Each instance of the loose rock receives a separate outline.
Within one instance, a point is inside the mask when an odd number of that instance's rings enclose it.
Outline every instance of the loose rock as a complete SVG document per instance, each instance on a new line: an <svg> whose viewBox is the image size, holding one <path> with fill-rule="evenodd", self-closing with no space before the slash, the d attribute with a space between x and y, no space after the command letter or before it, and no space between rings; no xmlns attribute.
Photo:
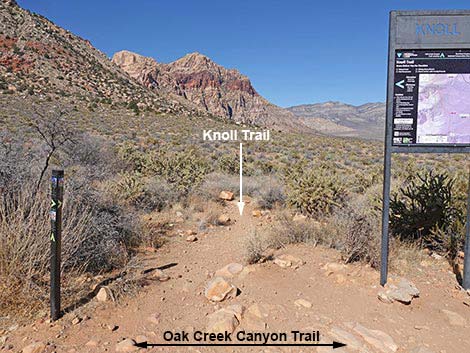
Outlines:
<svg viewBox="0 0 470 353"><path fill-rule="evenodd" d="M218 217L217 222L220 225L227 225L229 224L231 220L229 216L226 214L222 214Z"/></svg>
<svg viewBox="0 0 470 353"><path fill-rule="evenodd" d="M117 344L116 347L116 352L133 352L138 350L139 348L135 346L136 342L132 339L125 339Z"/></svg>
<svg viewBox="0 0 470 353"><path fill-rule="evenodd" d="M209 320L208 324L206 328L208 332L219 333L227 332L232 333L238 325L239 321L234 313L229 310L221 309L208 316Z"/></svg>
<svg viewBox="0 0 470 353"><path fill-rule="evenodd" d="M221 191L219 195L219 199L226 200L226 201L230 201L234 200L234 193L233 193L229 191Z"/></svg>
<svg viewBox="0 0 470 353"><path fill-rule="evenodd" d="M205 297L210 300L216 302L220 302L228 298L232 298L236 296L237 292L237 288L232 284L227 281L222 277L216 277L208 283L205 290Z"/></svg>
<svg viewBox="0 0 470 353"><path fill-rule="evenodd" d="M369 329L357 323L350 325L353 330L357 333L369 344L377 349L381 352L386 353L393 353L397 351L398 347L392 338L392 337L382 331Z"/></svg>
<svg viewBox="0 0 470 353"><path fill-rule="evenodd" d="M42 353L44 352L46 348L46 344L42 342L35 342L23 348L22 353Z"/></svg>
<svg viewBox="0 0 470 353"><path fill-rule="evenodd" d="M105 302L109 301L111 297L108 289L104 287L101 287L96 296L96 297L99 302Z"/></svg>
<svg viewBox="0 0 470 353"><path fill-rule="evenodd" d="M161 270L157 269L153 271L149 277L149 278L154 280L158 280L162 282L167 281L171 278Z"/></svg>
<svg viewBox="0 0 470 353"><path fill-rule="evenodd" d="M231 263L220 269L216 271L215 276L220 277L228 278L232 278L237 275L243 271L244 267L242 264L236 263Z"/></svg>
<svg viewBox="0 0 470 353"><path fill-rule="evenodd" d="M295 305L299 307L310 308L312 307L312 303L304 299L297 299L294 303Z"/></svg>
<svg viewBox="0 0 470 353"><path fill-rule="evenodd" d="M274 263L283 268L287 268L291 267L295 269L299 267L304 264L303 260L294 256L287 254L283 254L276 257L274 260Z"/></svg>
<svg viewBox="0 0 470 353"><path fill-rule="evenodd" d="M194 242L198 240L197 236L195 235L189 235L186 239L187 242Z"/></svg>
<svg viewBox="0 0 470 353"><path fill-rule="evenodd" d="M347 346L355 350L359 351L363 351L364 345L359 338L352 334L338 327L333 327L329 333L334 339L340 342L347 344Z"/></svg>
<svg viewBox="0 0 470 353"><path fill-rule="evenodd" d="M382 302L389 303L396 301L400 302L404 304L410 304L413 298L419 297L420 293L417 287L410 281L406 279L401 279L397 286L392 284L388 284L384 287L387 290L379 292L378 297Z"/></svg>

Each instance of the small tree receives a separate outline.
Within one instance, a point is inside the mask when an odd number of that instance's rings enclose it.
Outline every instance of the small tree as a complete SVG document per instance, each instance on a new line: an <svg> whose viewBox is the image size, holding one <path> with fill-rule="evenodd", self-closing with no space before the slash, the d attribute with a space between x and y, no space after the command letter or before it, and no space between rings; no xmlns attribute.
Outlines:
<svg viewBox="0 0 470 353"><path fill-rule="evenodd" d="M31 117L26 118L26 122L44 143L47 147L46 155L36 187L36 192L38 191L43 180L45 174L49 167L52 157L67 143L73 141L77 134L75 129L69 112L63 108L55 107L49 110L45 111L35 106L34 111Z"/></svg>

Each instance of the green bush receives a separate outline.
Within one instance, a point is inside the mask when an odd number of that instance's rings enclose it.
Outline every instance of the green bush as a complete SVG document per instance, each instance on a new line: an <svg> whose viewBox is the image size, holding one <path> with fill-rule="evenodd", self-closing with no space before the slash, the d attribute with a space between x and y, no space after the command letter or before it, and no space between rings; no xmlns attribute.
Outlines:
<svg viewBox="0 0 470 353"><path fill-rule="evenodd" d="M199 185L203 179L211 170L207 161L203 158L193 149L175 152L166 150L150 151L141 150L131 143L125 143L118 147L118 156L127 163L130 170L134 173L138 173L143 176L151 178L156 176L160 177L179 192L186 193L194 187Z"/></svg>
<svg viewBox="0 0 470 353"><path fill-rule="evenodd" d="M285 179L287 194L287 200L288 204L296 208L304 214L314 216L328 215L336 208L342 207L346 197L346 188L335 169L322 165L310 167L304 162L300 162L292 168L287 170L285 174Z"/></svg>
<svg viewBox="0 0 470 353"><path fill-rule="evenodd" d="M437 173L430 171L411 178L406 186L402 187L399 192L393 195L390 203L391 211L391 227L394 234L404 241L412 241L421 240L424 246L434 249L443 249L456 240L450 239L446 240L447 237L453 238L459 236L453 232L458 230L458 222L462 223L462 212L455 205L456 200L453 194L454 183L454 179L450 178L447 173Z"/></svg>
<svg viewBox="0 0 470 353"><path fill-rule="evenodd" d="M200 185L206 175L210 172L210 168L206 161L202 158L193 150L179 152L165 153L160 155L160 159L154 159L152 166L147 170L150 170L156 174L162 176L169 184L174 186L179 192L186 193L196 186Z"/></svg>

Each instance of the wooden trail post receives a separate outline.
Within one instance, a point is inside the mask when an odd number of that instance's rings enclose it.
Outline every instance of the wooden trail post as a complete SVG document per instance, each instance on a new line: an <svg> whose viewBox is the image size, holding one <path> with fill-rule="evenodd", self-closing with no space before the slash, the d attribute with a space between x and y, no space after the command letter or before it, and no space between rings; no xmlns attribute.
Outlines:
<svg viewBox="0 0 470 353"><path fill-rule="evenodd" d="M50 298L51 320L55 321L60 318L61 308L60 288L61 264L61 244L62 222L62 212L64 183L64 170L53 170L51 180L51 206L50 210L51 228L50 242L51 246L50 269Z"/></svg>

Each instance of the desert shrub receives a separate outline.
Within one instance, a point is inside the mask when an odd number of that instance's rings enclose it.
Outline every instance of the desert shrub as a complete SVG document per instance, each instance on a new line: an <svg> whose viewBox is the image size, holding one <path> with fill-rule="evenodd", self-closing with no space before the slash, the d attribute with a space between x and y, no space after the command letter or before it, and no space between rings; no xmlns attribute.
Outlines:
<svg viewBox="0 0 470 353"><path fill-rule="evenodd" d="M0 197L0 297L2 304L2 311L12 309L16 312L28 313L27 311L47 303L48 287L49 250L50 244L49 198L44 194L35 192L33 187L25 188L15 194L3 193ZM83 246L89 239L88 229L91 227L92 217L90 210L78 209L72 204L66 203L64 207L64 220L62 244L62 255L63 269L66 274L75 276L85 270L89 264L90 256L82 252ZM66 290L70 282L65 281L64 285Z"/></svg>
<svg viewBox="0 0 470 353"><path fill-rule="evenodd" d="M284 189L279 180L271 176L262 176L252 177L248 176L243 178L243 192L245 196L248 195L256 199L257 205L262 208L271 209L277 205L282 206L285 202L285 198ZM239 176L216 173L209 173L204 179L203 183L195 190L196 194L207 200L219 200L218 197L221 191L226 190L233 192L237 195L239 194L239 185L240 181Z"/></svg>
<svg viewBox="0 0 470 353"><path fill-rule="evenodd" d="M379 255L380 243L380 218L371 214L366 214L356 209L351 209L347 210L341 210L341 215L335 216L343 221L344 237L339 248L342 254L344 261L348 263L360 261L368 263L376 269L380 263Z"/></svg>
<svg viewBox="0 0 470 353"><path fill-rule="evenodd" d="M25 181L31 179L31 171L35 169L35 159L33 153L28 149L24 148L22 141L18 137L8 133L5 131L0 131L0 190L2 193L6 190L13 190L21 187L21 184Z"/></svg>
<svg viewBox="0 0 470 353"><path fill-rule="evenodd" d="M239 173L239 158L237 155L227 154L222 154L218 159L217 164L217 168L220 172L233 175Z"/></svg>
<svg viewBox="0 0 470 353"><path fill-rule="evenodd" d="M288 244L306 243L315 245L324 243L321 232L319 232L319 223L307 218L299 221L294 219L289 213L285 212L279 215L278 219L271 232L271 245L278 247L284 246Z"/></svg>
<svg viewBox="0 0 470 353"><path fill-rule="evenodd" d="M114 201L120 204L133 207L142 211L161 211L168 206L180 199L181 193L170 184L158 177L147 177L137 172L126 172L119 175L108 184L110 193Z"/></svg>
<svg viewBox="0 0 470 353"><path fill-rule="evenodd" d="M146 180L144 187L144 193L139 207L147 211L155 211L153 210L161 211L166 208L177 202L182 196L178 190L173 187L168 183L160 178L156 177L151 177Z"/></svg>
<svg viewBox="0 0 470 353"><path fill-rule="evenodd" d="M167 242L166 234L172 229L173 218L169 212L160 212L156 213L146 214L142 216L142 224L140 238L140 243L145 246L157 249Z"/></svg>
<svg viewBox="0 0 470 353"><path fill-rule="evenodd" d="M252 264L260 262L269 258L270 249L274 248L272 240L270 236L266 234L261 234L253 230L246 238L244 247L245 251L245 260L248 264Z"/></svg>
<svg viewBox="0 0 470 353"><path fill-rule="evenodd" d="M86 134L81 134L75 138L72 143L67 143L61 158L64 169L68 170L79 167L86 171L88 182L91 180L96 181L111 177L121 169L116 151L112 142L102 137Z"/></svg>
<svg viewBox="0 0 470 353"><path fill-rule="evenodd" d="M211 169L204 159L199 156L194 150L189 150L183 152L167 154L163 160L162 170L160 175L165 178L168 183L175 186L177 190L186 193L191 189L201 183L206 175Z"/></svg>
<svg viewBox="0 0 470 353"><path fill-rule="evenodd" d="M286 170L285 177L287 196L287 202L304 214L314 216L318 216L331 214L334 209L342 207L346 198L346 188L334 168L329 168L325 165L321 165L310 167L304 162L299 162L291 168Z"/></svg>
<svg viewBox="0 0 470 353"><path fill-rule="evenodd" d="M418 174L408 182L405 186L401 187L399 192L394 194L390 202L391 212L391 227L394 234L398 236L401 240L410 241L420 240L424 246L439 249L443 247L447 237L441 238L444 234L449 233L449 237L458 236L452 232L459 228L457 223L462 221L462 212L455 206L454 202L455 198L453 194L454 179L450 178L447 173L436 173L430 170L429 172ZM451 238L449 241L454 242Z"/></svg>
<svg viewBox="0 0 470 353"><path fill-rule="evenodd" d="M278 206L283 206L285 202L286 198L283 187L280 182L276 179L272 177L264 177L267 179L263 185L259 188L257 192L251 193L256 199L257 204L260 208L267 209L272 209Z"/></svg>
<svg viewBox="0 0 470 353"><path fill-rule="evenodd" d="M206 160L202 157L194 149L176 152L167 150L149 151L143 151L139 149L131 143L125 143L118 147L118 154L121 159L128 163L131 173L140 173L144 176L151 177L157 176L162 178L179 192L186 193L202 182L206 174L210 172L210 167Z"/></svg>
<svg viewBox="0 0 470 353"><path fill-rule="evenodd" d="M136 172L132 173L126 172L119 175L116 181L111 184L111 190L116 200L122 199L126 203L130 205L137 206L144 197L145 189L145 185L141 174Z"/></svg>
<svg viewBox="0 0 470 353"><path fill-rule="evenodd" d="M239 188L239 177L234 175L229 175L217 172L215 172L207 175L204 180L198 188L194 190L196 194L206 200L219 200L218 197L221 191L226 190L236 193Z"/></svg>

